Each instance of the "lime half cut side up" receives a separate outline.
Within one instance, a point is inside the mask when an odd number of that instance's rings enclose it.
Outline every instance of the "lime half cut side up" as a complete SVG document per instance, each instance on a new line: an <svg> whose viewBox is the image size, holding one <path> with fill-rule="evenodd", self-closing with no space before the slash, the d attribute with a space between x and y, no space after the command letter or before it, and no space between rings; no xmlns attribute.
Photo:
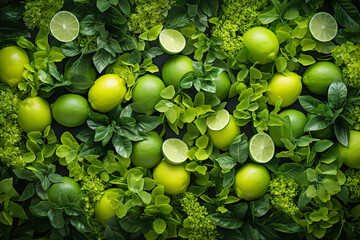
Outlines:
<svg viewBox="0 0 360 240"><path fill-rule="evenodd" d="M50 26L50 30L53 36L58 40L62 42L68 42L73 41L77 37L79 33L79 29L80 25L78 20L76 16L70 12L66 11L61 11L54 15L55 16L51 19Z"/></svg>
<svg viewBox="0 0 360 240"><path fill-rule="evenodd" d="M162 148L165 158L169 163L174 164L180 164L186 161L187 159L188 146L182 140L175 138L169 138L163 142Z"/></svg>
<svg viewBox="0 0 360 240"><path fill-rule="evenodd" d="M206 120L207 125L211 130L218 131L226 127L230 120L230 116L229 112L225 109L223 109L215 113L209 115Z"/></svg>
<svg viewBox="0 0 360 240"><path fill-rule="evenodd" d="M162 30L159 36L159 39L160 45L166 53L171 54L177 54L181 52L185 47L186 43L185 37L179 31L172 29L166 29Z"/></svg>
<svg viewBox="0 0 360 240"><path fill-rule="evenodd" d="M327 42L332 40L336 35L338 30L338 26L336 21L332 15L326 12L319 12L314 15L311 19L309 23L309 28L312 35L315 39L321 42Z"/></svg>
<svg viewBox="0 0 360 240"><path fill-rule="evenodd" d="M268 134L264 133L259 133L255 135L250 139L249 148L249 154L252 160L258 163L266 163L270 161L273 157L274 156L275 148L274 143L272 139Z"/></svg>

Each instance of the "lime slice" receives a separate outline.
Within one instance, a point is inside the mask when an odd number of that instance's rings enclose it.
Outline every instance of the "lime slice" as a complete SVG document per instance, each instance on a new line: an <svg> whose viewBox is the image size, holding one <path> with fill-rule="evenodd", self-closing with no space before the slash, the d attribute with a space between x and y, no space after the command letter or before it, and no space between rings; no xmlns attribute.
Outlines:
<svg viewBox="0 0 360 240"><path fill-rule="evenodd" d="M75 40L79 33L79 22L75 15L70 12L66 11L61 11L54 15L50 22L50 30L53 36L58 40L62 42L69 42Z"/></svg>
<svg viewBox="0 0 360 240"><path fill-rule="evenodd" d="M174 164L180 164L186 161L187 159L188 146L181 140L176 138L169 138L163 142L162 149L164 155L166 160L168 160L169 163Z"/></svg>
<svg viewBox="0 0 360 240"><path fill-rule="evenodd" d="M259 133L255 135L250 139L249 148L249 152L250 158L254 161L258 163L266 163L270 161L273 157L274 156L275 148L274 143L272 139L268 134L264 133Z"/></svg>
<svg viewBox="0 0 360 240"><path fill-rule="evenodd" d="M337 23L336 21L332 15L326 12L319 12L314 15L311 19L309 23L309 28L312 35L315 39L322 42L326 42L330 41L336 36L338 28Z"/></svg>
<svg viewBox="0 0 360 240"><path fill-rule="evenodd" d="M218 131L226 127L230 120L230 115L226 109L223 109L219 111L208 116L206 120L207 125L211 130Z"/></svg>
<svg viewBox="0 0 360 240"><path fill-rule="evenodd" d="M165 52L169 54L177 54L179 53L185 48L186 42L185 38L179 31L171 29L165 29L163 30L162 30L159 36L160 45Z"/></svg>

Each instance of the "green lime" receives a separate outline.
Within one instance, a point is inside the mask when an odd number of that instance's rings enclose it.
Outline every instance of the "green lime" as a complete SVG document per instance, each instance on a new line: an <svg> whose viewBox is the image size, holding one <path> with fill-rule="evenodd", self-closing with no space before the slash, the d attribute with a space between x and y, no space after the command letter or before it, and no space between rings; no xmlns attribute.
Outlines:
<svg viewBox="0 0 360 240"><path fill-rule="evenodd" d="M314 15L311 19L309 23L309 29L313 37L317 40L321 42L326 42L330 41L335 38L338 28L337 23L333 16L330 14L326 12L319 12Z"/></svg>
<svg viewBox="0 0 360 240"><path fill-rule="evenodd" d="M186 191L190 183L190 174L185 168L185 164L175 165L171 164L166 161L162 161L153 169L153 178L156 182L164 187L165 193L173 195L183 193Z"/></svg>
<svg viewBox="0 0 360 240"><path fill-rule="evenodd" d="M34 97L32 98L27 98L22 101L19 108L18 113L18 117L17 119L20 127L27 133L34 131L40 131L40 132L44 131L47 126L51 125L52 121L51 109L47 101L40 97Z"/></svg>
<svg viewBox="0 0 360 240"><path fill-rule="evenodd" d="M166 140L165 140L162 145L162 150L166 160L168 161L172 164L180 164L186 161L187 159L188 145L187 147L186 143L179 139L175 138L170 138Z"/></svg>
<svg viewBox="0 0 360 240"><path fill-rule="evenodd" d="M273 61L277 55L279 50L279 44L278 40L276 36L273 32L266 28L262 27L254 27L244 33L243 38L243 42L247 49L249 53L250 59L254 62L258 62L261 64L265 64L269 63Z"/></svg>
<svg viewBox="0 0 360 240"><path fill-rule="evenodd" d="M71 178L69 177L62 177L63 181L64 182L53 184L48 190L48 197L49 201L56 203L59 203L59 198L63 199L63 197L66 197L67 199L71 199L79 195L81 192L79 183L78 183Z"/></svg>
<svg viewBox="0 0 360 240"><path fill-rule="evenodd" d="M185 47L186 43L185 37L178 31L173 29L166 29L162 30L159 36L159 40L161 48L167 53L170 54L177 54L181 52Z"/></svg>
<svg viewBox="0 0 360 240"><path fill-rule="evenodd" d="M303 79L302 79L304 84L311 93L319 95L326 95L328 91L328 89L330 85L335 79L342 78L342 75L341 70L338 66L331 62L318 62L314 64L307 68L303 75Z"/></svg>
<svg viewBox="0 0 360 240"><path fill-rule="evenodd" d="M155 111L155 105L162 99L160 95L161 91L165 89L164 82L159 78L153 75L147 74L137 79L136 85L133 89L132 98L134 104L132 104L133 110L137 112L142 113L149 115L153 114Z"/></svg>
<svg viewBox="0 0 360 240"><path fill-rule="evenodd" d="M66 11L61 11L54 15L50 22L50 30L53 36L58 40L62 42L68 42L72 41L77 38L77 37L79 33L80 25L78 20L76 16L70 12Z"/></svg>
<svg viewBox="0 0 360 240"><path fill-rule="evenodd" d="M126 85L126 81L118 76L114 74L105 74L97 79L94 84L90 89L88 93L88 100L90 104L93 109L103 113L111 111L114 108L119 104L123 102L125 95L127 91Z"/></svg>
<svg viewBox="0 0 360 240"><path fill-rule="evenodd" d="M226 109L223 109L215 113L211 114L206 118L206 122L209 129L216 131L220 130L226 127L230 120L230 115Z"/></svg>
<svg viewBox="0 0 360 240"><path fill-rule="evenodd" d="M4 48L0 50L0 79L5 82L11 87L15 87L17 84L23 80L23 76L22 75L25 69L24 65L29 64L29 59L27 53L21 48L17 46L10 46Z"/></svg>
<svg viewBox="0 0 360 240"><path fill-rule="evenodd" d="M214 82L216 86L216 90L215 95L216 96L221 100L227 99L229 91L230 90L231 82L228 75L225 71L223 71L212 81Z"/></svg>
<svg viewBox="0 0 360 240"><path fill-rule="evenodd" d="M177 56L173 56L165 62L162 68L162 78L166 86L172 85L176 88L178 88L181 78L187 73L191 71L194 71L192 63L192 59L186 56L182 55L175 55Z"/></svg>
<svg viewBox="0 0 360 240"><path fill-rule="evenodd" d="M242 166L237 172L235 176L234 188L236 193L239 198L249 201L257 199L263 196L267 191L269 187L270 179L270 175L267 169L263 165L254 163L249 163Z"/></svg>
<svg viewBox="0 0 360 240"><path fill-rule="evenodd" d="M132 153L130 157L133 164L137 167L152 168L156 166L161 160L163 158L162 153L162 148L163 140L159 135L157 132L153 131L152 132L148 132L147 135L146 139L141 141L135 142L133 144L133 148Z"/></svg>
<svg viewBox="0 0 360 240"><path fill-rule="evenodd" d="M287 75L280 73L275 73L270 80L266 94L269 99L268 103L274 107L279 97L281 97L283 101L282 102L281 107L287 107L291 105L296 101L298 96L301 94L302 88L301 76L293 72L289 72Z"/></svg>
<svg viewBox="0 0 360 240"><path fill-rule="evenodd" d="M124 193L121 189L113 188L111 188L106 190L98 202L96 203L95 208L95 216L98 221L104 226L105 226L107 221L112 217L116 215L117 206L116 204L119 200L120 197L123 197Z"/></svg>
<svg viewBox="0 0 360 240"><path fill-rule="evenodd" d="M360 169L360 153L359 149L360 145L360 133L359 131L351 130L350 133L349 146L347 147L342 146L344 145L338 144L338 148L341 158L341 160L343 160L345 165L351 168L358 169Z"/></svg>
<svg viewBox="0 0 360 240"><path fill-rule="evenodd" d="M55 120L62 125L66 127L76 127L81 125L86 122L88 116L88 112L90 108L88 103L86 99L80 95L74 94L65 94L56 99L56 100L51 106L52 110L52 114Z"/></svg>
<svg viewBox="0 0 360 240"><path fill-rule="evenodd" d="M251 137L249 144L249 155L252 160L258 163L266 163L270 161L273 157L274 156L275 148L274 143L272 139L268 134L264 133L258 133L255 135Z"/></svg>
<svg viewBox="0 0 360 240"><path fill-rule="evenodd" d="M292 134L294 138L299 138L304 135L304 128L307 122L307 118L303 112L293 109L288 109L279 113L279 117L283 118L287 116L288 116L290 121ZM269 134L277 147L284 147L284 143L280 140L282 137L282 127L280 126L269 126L269 131L268 129Z"/></svg>
<svg viewBox="0 0 360 240"><path fill-rule="evenodd" d="M237 124L236 125L235 119L231 114L230 117L228 124L222 129L217 131L212 130L208 128L207 132L208 132L213 143L215 147L219 149L219 150L226 151L228 150L230 145L235 138L241 133L240 128Z"/></svg>

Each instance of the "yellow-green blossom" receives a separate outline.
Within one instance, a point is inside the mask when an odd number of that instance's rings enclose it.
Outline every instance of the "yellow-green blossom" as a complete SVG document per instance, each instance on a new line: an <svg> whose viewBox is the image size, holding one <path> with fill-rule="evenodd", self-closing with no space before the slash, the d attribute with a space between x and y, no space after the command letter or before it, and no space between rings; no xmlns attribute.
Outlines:
<svg viewBox="0 0 360 240"><path fill-rule="evenodd" d="M345 171L346 180L345 185L348 189L350 194L349 196L349 200L352 201L360 201L360 170L351 169L351 168Z"/></svg>
<svg viewBox="0 0 360 240"><path fill-rule="evenodd" d="M354 121L354 125L353 123L352 128L356 130L360 130L360 106L355 106L354 110L351 112L349 112L349 111L345 113L347 117Z"/></svg>

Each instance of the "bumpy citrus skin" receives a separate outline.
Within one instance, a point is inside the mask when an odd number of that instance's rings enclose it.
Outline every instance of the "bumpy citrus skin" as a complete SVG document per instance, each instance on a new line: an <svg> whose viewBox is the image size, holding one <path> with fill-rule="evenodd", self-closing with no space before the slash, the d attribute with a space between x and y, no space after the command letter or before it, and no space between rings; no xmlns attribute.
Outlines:
<svg viewBox="0 0 360 240"><path fill-rule="evenodd" d="M130 157L133 164L137 167L152 168L154 167L161 161L162 157L162 148L163 140L159 135L157 132L153 131L147 133L147 138L144 140L137 142L133 143L133 148L132 153Z"/></svg>
<svg viewBox="0 0 360 240"><path fill-rule="evenodd" d="M27 53L21 48L17 46L10 46L4 48L0 50L0 79L7 83L10 87L15 87L18 83L22 81L23 78L22 75L25 69L24 65L29 64L29 59Z"/></svg>
<svg viewBox="0 0 360 240"><path fill-rule="evenodd" d="M93 109L103 113L111 111L115 107L119 104L123 102L125 95L127 91L126 85L126 81L118 76L114 74L105 74L97 79L94 84L90 89L88 95L88 99L90 104Z"/></svg>
<svg viewBox="0 0 360 240"><path fill-rule="evenodd" d="M133 109L137 112L142 113L149 115L153 114L155 111L155 105L162 99L160 95L161 91L165 89L165 85L163 81L159 78L152 75L148 74L138 78L136 85L133 89L132 99L135 104Z"/></svg>
<svg viewBox="0 0 360 240"><path fill-rule="evenodd" d="M221 100L223 100L226 98L227 98L230 88L231 82L228 76L228 74L224 71L223 71L212 81L214 82L216 86L216 90L215 95L216 96Z"/></svg>
<svg viewBox="0 0 360 240"><path fill-rule="evenodd" d="M329 62L318 62L314 64L307 68L303 75L303 79L302 80L304 84L311 93L319 95L326 95L328 91L328 89L330 85L334 80L338 78L341 79L342 75L341 71L339 67L333 63Z"/></svg>
<svg viewBox="0 0 360 240"><path fill-rule="evenodd" d="M359 131L351 130L350 133L349 146L347 147L342 146L344 145L338 144L338 148L340 156L340 159L343 160L345 165L351 168L358 169L360 169L360 153L359 149L360 145L360 133Z"/></svg>
<svg viewBox="0 0 360 240"><path fill-rule="evenodd" d="M304 135L304 128L307 122L307 118L304 113L294 109L288 109L278 113L281 118L288 116L290 120L291 125L291 129L293 137L298 138L299 138ZM284 143L280 140L282 136L281 135L281 126L269 126L269 134L273 140L275 145L278 147L284 147Z"/></svg>
<svg viewBox="0 0 360 240"><path fill-rule="evenodd" d="M297 99L300 94L301 94L302 88L301 76L293 72L291 72L286 75L281 73L275 73L270 80L266 94L269 99L268 104L275 106L277 100L279 96L283 99L281 107L287 107L294 103Z"/></svg>
<svg viewBox="0 0 360 240"><path fill-rule="evenodd" d="M186 191L190 183L190 173L185 170L185 164L175 165L171 164L166 161L162 161L154 168L153 173L153 179L157 181L157 183L163 186L165 193L173 195L183 193Z"/></svg>
<svg viewBox="0 0 360 240"><path fill-rule="evenodd" d="M38 131L42 132L47 126L51 125L52 121L52 117L50 107L47 101L40 97L34 97L32 98L27 98L22 101L19 108L18 113L18 118L17 118L19 125L26 133L34 131Z"/></svg>
<svg viewBox="0 0 360 240"><path fill-rule="evenodd" d="M279 51L279 44L278 40L276 36L273 32L266 28L262 27L254 27L244 33L243 38L243 42L247 49L250 57L253 62L258 62L261 64L265 64L273 62Z"/></svg>
<svg viewBox="0 0 360 240"><path fill-rule="evenodd" d="M181 80L182 76L188 72L193 71L194 71L192 64L192 59L184 55L175 55L169 59L165 62L162 68L162 78L166 86L172 85L176 88L178 88L180 80Z"/></svg>
<svg viewBox="0 0 360 240"><path fill-rule="evenodd" d="M236 123L234 117L230 114L230 119L228 125L224 128L220 130L216 131L212 130L208 128L208 132L215 147L219 149L219 150L226 151L228 150L231 143L235 138L237 136L241 133L240 128Z"/></svg>
<svg viewBox="0 0 360 240"><path fill-rule="evenodd" d="M76 127L81 125L85 123L87 119L88 115L88 111L90 108L88 103L86 99L80 95L74 94L65 94L56 99L56 101L51 106L52 110L52 114L55 120L62 125L68 127Z"/></svg>
<svg viewBox="0 0 360 240"><path fill-rule="evenodd" d="M248 163L241 167L238 171L235 176L234 189L238 197L245 200L249 201L257 199L263 196L267 191L269 187L270 179L270 175L267 169L263 165L254 163Z"/></svg>
<svg viewBox="0 0 360 240"><path fill-rule="evenodd" d="M116 215L116 209L112 208L111 199L116 199L122 195L123 195L121 190L116 188L109 188L111 189L107 189L101 198L97 203L95 207L95 216L100 223L104 226L105 226L107 221L112 217Z"/></svg>
<svg viewBox="0 0 360 240"><path fill-rule="evenodd" d="M72 198L81 193L80 186L76 181L69 177L61 177L63 178L63 182L54 184L50 187L48 191L48 195L49 201L56 203L59 203L58 197L62 194L63 194L69 198Z"/></svg>

